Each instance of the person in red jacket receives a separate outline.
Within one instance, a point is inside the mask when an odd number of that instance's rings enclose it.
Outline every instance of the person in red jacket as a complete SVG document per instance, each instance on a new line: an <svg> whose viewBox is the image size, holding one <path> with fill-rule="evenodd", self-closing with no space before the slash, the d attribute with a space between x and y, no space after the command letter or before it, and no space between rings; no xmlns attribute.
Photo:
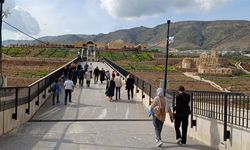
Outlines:
<svg viewBox="0 0 250 150"><path fill-rule="evenodd" d="M115 71L113 71L112 74L112 78L115 78Z"/></svg>

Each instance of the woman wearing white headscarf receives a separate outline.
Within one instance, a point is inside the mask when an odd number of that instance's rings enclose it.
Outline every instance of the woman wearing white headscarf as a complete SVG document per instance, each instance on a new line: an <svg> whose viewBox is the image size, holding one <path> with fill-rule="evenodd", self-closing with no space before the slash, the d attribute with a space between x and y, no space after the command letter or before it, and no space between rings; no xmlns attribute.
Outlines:
<svg viewBox="0 0 250 150"><path fill-rule="evenodd" d="M156 140L156 146L159 147L163 145L163 143L161 137L161 133L163 125L163 124L165 120L166 113L169 113L170 117L174 117L173 116L172 112L168 104L168 100L167 99L164 95L164 90L162 88L158 88L156 92L157 94L157 95L154 99L150 107L153 113L153 123L155 128Z"/></svg>

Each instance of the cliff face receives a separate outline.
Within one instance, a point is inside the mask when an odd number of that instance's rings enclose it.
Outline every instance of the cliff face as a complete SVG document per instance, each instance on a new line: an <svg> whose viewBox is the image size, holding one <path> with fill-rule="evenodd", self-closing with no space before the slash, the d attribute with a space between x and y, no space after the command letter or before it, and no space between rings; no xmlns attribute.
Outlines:
<svg viewBox="0 0 250 150"><path fill-rule="evenodd" d="M170 46L181 50L184 49L209 49L214 48L226 50L231 50L250 49L250 21L185 21L181 22L175 22L170 25L170 35L175 37L174 43ZM162 24L153 28L139 27L134 28L130 29L120 30L106 34L90 35L80 35L82 34L74 35L49 36L38 38L43 41L47 41L57 43L63 43L67 44L72 43L79 41L85 41L90 40L100 42L107 42L120 39L126 42L132 43L134 44L147 43L151 45L156 45L155 48L161 48L165 47L166 32L167 28L167 24ZM21 41L10 40L2 42L5 45L19 43L32 43L35 41Z"/></svg>

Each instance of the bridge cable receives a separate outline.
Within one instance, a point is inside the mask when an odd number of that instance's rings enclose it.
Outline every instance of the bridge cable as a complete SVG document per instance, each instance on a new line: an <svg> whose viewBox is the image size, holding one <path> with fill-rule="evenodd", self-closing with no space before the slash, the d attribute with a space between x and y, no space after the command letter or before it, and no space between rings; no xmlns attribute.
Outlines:
<svg viewBox="0 0 250 150"><path fill-rule="evenodd" d="M39 42L44 44L49 45L48 41L47 43L36 38L32 36L27 33L26 33L23 31L14 26L3 20L2 22L3 22L9 26L20 32L25 35Z"/></svg>

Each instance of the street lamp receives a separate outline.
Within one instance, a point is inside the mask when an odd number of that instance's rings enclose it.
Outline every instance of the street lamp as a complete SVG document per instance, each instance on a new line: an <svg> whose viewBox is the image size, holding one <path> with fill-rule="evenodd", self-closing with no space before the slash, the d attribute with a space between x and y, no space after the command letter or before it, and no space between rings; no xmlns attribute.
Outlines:
<svg viewBox="0 0 250 150"><path fill-rule="evenodd" d="M4 83L3 79L2 66L2 20L3 16L2 18L3 11L2 11L4 0L0 0L0 11L1 15L0 26L0 87L4 86L3 85L3 81Z"/></svg>
<svg viewBox="0 0 250 150"><path fill-rule="evenodd" d="M165 64L165 70L164 85L164 96L166 96L167 86L167 73L168 59L169 44L169 29L171 21L169 20L167 20L167 34L166 49L166 57L165 61L166 59Z"/></svg>

